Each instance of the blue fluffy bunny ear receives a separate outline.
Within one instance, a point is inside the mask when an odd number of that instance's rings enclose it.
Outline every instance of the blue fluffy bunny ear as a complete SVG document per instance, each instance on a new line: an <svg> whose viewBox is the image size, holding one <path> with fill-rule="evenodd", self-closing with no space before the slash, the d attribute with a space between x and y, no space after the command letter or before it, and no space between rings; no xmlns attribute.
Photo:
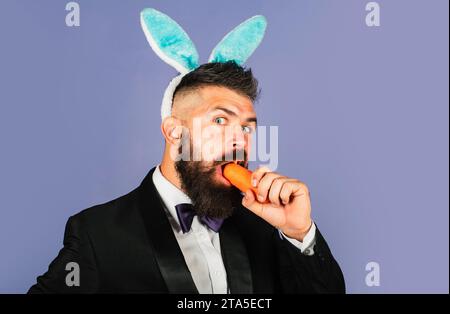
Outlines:
<svg viewBox="0 0 450 314"><path fill-rule="evenodd" d="M221 62L234 61L240 65L244 64L261 42L263 38L267 24L266 17L259 15L257 15L243 22L225 36L212 52L208 62Z"/></svg>
<svg viewBox="0 0 450 314"><path fill-rule="evenodd" d="M151 47L158 56L164 61L176 69L179 73L186 73L198 67L199 65L199 56L195 46L187 34L176 22L166 15L152 8L147 8L142 11L140 15L141 24L142 28Z"/></svg>

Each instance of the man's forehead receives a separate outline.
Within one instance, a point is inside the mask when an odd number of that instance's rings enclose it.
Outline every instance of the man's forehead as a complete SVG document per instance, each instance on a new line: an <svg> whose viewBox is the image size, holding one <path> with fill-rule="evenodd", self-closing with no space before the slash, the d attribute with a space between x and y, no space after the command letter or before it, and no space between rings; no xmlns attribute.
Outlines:
<svg viewBox="0 0 450 314"><path fill-rule="evenodd" d="M203 88L199 91L204 104L207 111L209 111L221 108L226 108L233 111L237 113L242 113L247 112L254 113L253 102L249 98L234 91L230 89L223 87L219 87L213 86L211 87Z"/></svg>
<svg viewBox="0 0 450 314"><path fill-rule="evenodd" d="M247 114L255 116L256 114L254 111L253 102L247 97L225 87L215 86L205 86L182 94L174 100L174 104L173 111L179 113L197 115L212 111L220 108L224 108L232 111L238 114Z"/></svg>

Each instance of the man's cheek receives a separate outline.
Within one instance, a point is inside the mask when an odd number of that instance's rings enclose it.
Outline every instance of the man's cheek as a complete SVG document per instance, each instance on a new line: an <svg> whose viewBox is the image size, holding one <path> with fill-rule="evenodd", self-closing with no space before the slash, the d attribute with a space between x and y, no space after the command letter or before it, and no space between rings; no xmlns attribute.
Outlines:
<svg viewBox="0 0 450 314"><path fill-rule="evenodd" d="M210 127L203 131L202 138L202 152L203 160L211 161L216 160L220 160L223 154L223 137L220 128L214 127Z"/></svg>
<svg viewBox="0 0 450 314"><path fill-rule="evenodd" d="M222 159L223 151L222 146L220 141L217 141L213 139L206 141L203 142L202 147L202 152L203 160L208 161L220 160Z"/></svg>
<svg viewBox="0 0 450 314"><path fill-rule="evenodd" d="M204 127L202 130L201 138L205 141L209 141L213 140L217 141L222 139L223 137L223 131L224 133L223 127L216 125L211 125Z"/></svg>

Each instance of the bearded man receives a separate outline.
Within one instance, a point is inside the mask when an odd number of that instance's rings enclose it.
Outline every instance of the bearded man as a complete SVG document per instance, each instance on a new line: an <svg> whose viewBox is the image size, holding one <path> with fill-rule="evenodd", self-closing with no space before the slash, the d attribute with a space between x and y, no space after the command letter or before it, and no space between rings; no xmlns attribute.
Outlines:
<svg viewBox="0 0 450 314"><path fill-rule="evenodd" d="M236 28L214 50L208 63L199 66L197 52L185 32L169 17L153 9L147 9L142 12L141 21L149 43L158 55L181 73L170 83L163 100L161 129L165 143L162 162L150 170L139 187L127 194L109 202L89 208L69 218L64 235L64 246L45 274L30 288L29 293L205 293L209 294L276 293L345 293L345 287L343 275L327 244L311 218L310 194L305 183L262 167L252 173L251 180L252 187L243 194L223 176L223 167L231 161L248 168L252 135L258 125L254 104L259 93L258 84L250 69L245 68L241 65L261 41L265 27L265 19L261 16L255 16Z"/></svg>

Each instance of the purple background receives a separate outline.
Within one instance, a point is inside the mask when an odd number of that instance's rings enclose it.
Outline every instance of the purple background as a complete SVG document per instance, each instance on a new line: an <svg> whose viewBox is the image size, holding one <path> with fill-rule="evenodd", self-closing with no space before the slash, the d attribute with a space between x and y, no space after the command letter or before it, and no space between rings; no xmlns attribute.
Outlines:
<svg viewBox="0 0 450 314"><path fill-rule="evenodd" d="M154 7L170 15L184 27L196 44L203 62L224 34L245 19L256 14L265 14L269 23L265 40L248 62L260 81L263 91L257 110L261 125L278 125L280 134L279 172L305 181L311 189L314 219L325 236L344 272L349 293L449 293L449 182L448 1L381 0L381 28L370 28L365 25L365 1L221 1L163 1L81 0L81 28L68 28L65 24L65 1L2 0L0 6L0 253L0 293L24 293L46 269L61 247L65 223L68 217L89 206L109 200L126 193L138 185L148 170L161 160L163 144L159 129L160 120L159 107L164 89L175 72L151 51L140 28L138 14L144 7ZM381 287L365 286L365 265L372 261L379 262L381 269Z"/></svg>

